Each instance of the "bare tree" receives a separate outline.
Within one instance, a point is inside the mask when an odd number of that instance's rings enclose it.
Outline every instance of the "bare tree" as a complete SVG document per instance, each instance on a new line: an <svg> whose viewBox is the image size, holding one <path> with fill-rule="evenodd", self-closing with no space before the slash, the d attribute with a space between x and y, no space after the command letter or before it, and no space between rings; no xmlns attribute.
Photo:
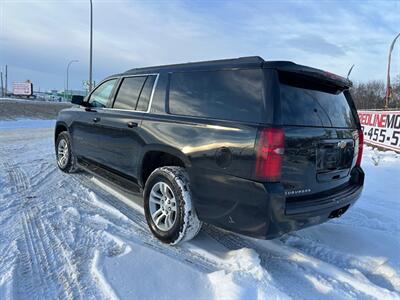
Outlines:
<svg viewBox="0 0 400 300"><path fill-rule="evenodd" d="M385 104L385 85L383 81L370 81L366 83L355 83L352 89L351 88L351 93L357 108L360 109L383 109ZM392 85L392 92L391 97L389 103L389 108L400 108L400 76L397 76Z"/></svg>

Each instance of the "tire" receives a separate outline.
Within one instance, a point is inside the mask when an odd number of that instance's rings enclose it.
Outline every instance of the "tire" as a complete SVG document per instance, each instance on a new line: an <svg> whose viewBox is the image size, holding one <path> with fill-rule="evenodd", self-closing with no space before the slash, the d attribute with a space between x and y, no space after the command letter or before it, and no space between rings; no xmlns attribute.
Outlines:
<svg viewBox="0 0 400 300"><path fill-rule="evenodd" d="M144 193L144 208L146 220L153 235L161 241L168 244L175 245L181 242L188 241L195 237L201 229L202 223L198 218L192 202L189 180L186 172L184 168L172 166L158 168L153 171L146 182ZM159 223L155 224L158 219ZM167 204L169 200L171 203Z"/></svg>
<svg viewBox="0 0 400 300"><path fill-rule="evenodd" d="M72 173L77 171L76 162L75 156L74 155L72 151L71 143L71 139L69 133L65 131L63 131L58 135L55 146L56 158L58 168L62 171L66 173ZM64 159L65 160L60 160L61 152L61 151L63 147L65 152Z"/></svg>

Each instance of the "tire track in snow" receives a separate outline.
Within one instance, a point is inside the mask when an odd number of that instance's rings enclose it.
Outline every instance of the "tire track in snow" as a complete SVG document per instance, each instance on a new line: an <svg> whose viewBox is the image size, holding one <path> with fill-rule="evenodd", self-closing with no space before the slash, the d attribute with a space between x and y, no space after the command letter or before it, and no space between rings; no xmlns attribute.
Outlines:
<svg viewBox="0 0 400 300"><path fill-rule="evenodd" d="M356 256L338 251L330 247L307 238L299 236L295 233L288 235L285 244L290 247L297 249L308 255L319 259L332 265L334 265L342 269L353 269L358 271L372 283L391 292L400 292L400 275L395 272L392 268L385 264L385 260L376 262L368 258L361 260Z"/></svg>
<svg viewBox="0 0 400 300"><path fill-rule="evenodd" d="M9 299L14 298L15 292L15 287L17 283L16 275L20 258L20 254L18 248L18 229L20 225L18 216L21 209L21 204L19 200L23 196L25 191L29 188L29 180L25 173L15 164L13 160L7 157L7 152L0 148L0 160L1 171L4 175L2 179L4 184L10 188L1 188L0 193L0 224L3 228L7 228L0 235L0 241L2 245L6 245L0 251L0 256L1 260L0 267L0 275L3 275L0 279L0 298Z"/></svg>
<svg viewBox="0 0 400 300"><path fill-rule="evenodd" d="M21 193L25 192L29 187L29 180L25 173L13 162L11 161L8 162L3 160L2 165L3 170L5 170L9 178L9 182L12 188L10 192L14 194ZM4 153L0 152L0 156L4 157Z"/></svg>
<svg viewBox="0 0 400 300"><path fill-rule="evenodd" d="M43 159L38 161L40 164L39 168L31 175L32 180L31 185L31 189L35 190L42 185L45 184L48 186L50 186L48 183L50 178L56 176L57 169L56 168L54 164L54 161L53 163Z"/></svg>
<svg viewBox="0 0 400 300"><path fill-rule="evenodd" d="M12 159L0 163L8 176L8 186L12 187L8 194L3 195L4 199L8 198L6 203L1 203L1 223L3 224L10 220L20 220L19 227L22 227L23 236L16 241L17 246L13 254L19 258L13 260L19 277L14 280L16 291L7 293L22 295L33 299L60 298L69 299L82 298L79 282L74 276L78 273L71 260L71 252L61 240L57 238L52 227L40 218L47 219L38 212L46 209L46 203L29 194L34 188L30 183L30 179L25 173ZM45 165L49 163L43 162L40 167L39 173L34 174L36 185L46 188L46 181L56 169ZM1 157L7 159L6 154L1 150ZM12 214L8 213L12 210Z"/></svg>
<svg viewBox="0 0 400 300"><path fill-rule="evenodd" d="M5 189L1 191L0 214L0 225L4 225L4 224L14 220L15 215L18 215L22 205L23 201L20 200L25 198L25 193L29 188L30 186L28 177L25 173L12 159L8 159L4 150L0 148L0 157L5 160L0 162L1 169L5 174L4 179L7 186L11 188Z"/></svg>
<svg viewBox="0 0 400 300"><path fill-rule="evenodd" d="M78 279L79 273L73 258L72 252L66 244L59 239L49 221L41 215L37 206L22 213L22 221L24 232L24 237L20 242L21 261L19 266L20 270L20 278L19 282L23 285L19 287L18 294L43 299L52 299L56 298L69 299L83 298L81 292L82 288Z"/></svg>
<svg viewBox="0 0 400 300"><path fill-rule="evenodd" d="M27 297L32 296L34 299L50 297L49 292L49 287L44 279L45 274L48 270L49 263L44 261L38 257L41 253L38 249L41 241L35 241L34 229L31 223L32 222L32 218L29 212L24 212L21 220L23 229L24 237L18 241L18 247L20 254L20 261L18 265L18 273L19 277L17 285L17 292L19 296Z"/></svg>
<svg viewBox="0 0 400 300"><path fill-rule="evenodd" d="M42 242L45 246L43 251L39 253L39 257L49 256L51 261L56 263L47 268L53 273L52 278L48 278L49 282L56 282L55 286L57 289L57 298L70 299L93 299L104 298L104 291L98 289L101 287L91 275L90 270L91 261L94 249L101 247L101 241L100 236L97 230L92 230L84 220L75 225L81 234L71 240L72 233L73 221L66 219L59 207L51 207L52 202L58 203L58 199L63 198L64 202L63 205L80 205L81 203L73 202L74 198L69 194L73 187L68 181L63 179L59 170L55 172L50 171L37 185L36 190L40 199L43 194L58 195L51 202L41 206L44 215L37 218L36 227L42 228L40 232L43 236ZM79 200L85 201L84 195L80 195ZM60 186L66 189L60 194ZM86 214L90 215L91 212L89 208ZM38 239L37 235L32 239ZM56 271L62 269L62 272Z"/></svg>
<svg viewBox="0 0 400 300"><path fill-rule="evenodd" d="M59 231L59 239L54 232L54 226L62 218L52 205L56 204L59 198L65 197L65 205L72 205L77 204L80 209L84 206L83 210L87 209L85 215L95 215L93 203L88 200L88 192L78 193L77 197L71 197L71 193L77 190L82 185L70 180L73 176L63 177L61 172L56 169L54 164L45 165L49 163L45 161L39 167L45 172L40 172L40 178L34 177L35 185L25 184L28 188L19 189L12 197L19 200L19 209L25 208L26 211L21 218L25 238L19 242L19 249L21 256L19 268L20 272L18 283L24 282L17 292L26 296L33 295L34 298L53 298L58 295L68 299L77 298L101 298L105 295L96 291L98 284L94 278L87 278L90 274L90 258L91 248L102 247L98 244L101 239L101 230L92 229L90 223L86 222L81 223L76 226L83 229L79 238L79 245L74 245L75 251L83 246L87 246L88 255L83 259L79 260L81 264L81 269L84 273L80 279L88 284L89 288L85 290L86 294L82 296L80 288L73 287L68 278L68 274L79 274L79 270L75 267L71 272L67 271L58 275L54 275L54 269L65 266L70 267L74 265L67 256L72 253L67 248L65 229ZM24 200L25 190L34 190L37 196L31 197L28 201ZM50 263L60 257L65 260L56 265ZM53 198L46 199L44 195L57 195ZM78 198L81 202L71 203L74 198ZM42 211L42 215L35 215L34 211ZM51 219L43 225L41 220ZM59 244L64 244L60 251ZM53 283L58 281L58 287ZM25 280L24 274L29 280ZM60 290L61 285L64 289ZM52 248L53 252L48 249ZM45 269L47 273L43 273Z"/></svg>
<svg viewBox="0 0 400 300"><path fill-rule="evenodd" d="M52 270L56 272L55 276L60 284L63 288L60 292L65 298L70 299L82 298L82 294L81 292L82 288L79 282L79 272L75 261L73 252L65 242L64 240L59 238L52 225L47 218L39 218L37 221L38 234L40 231L43 235L44 255L47 251L47 256L51 258Z"/></svg>
<svg viewBox="0 0 400 300"><path fill-rule="evenodd" d="M332 264L323 261L315 257L309 255L295 248L289 247L277 241L254 241L249 238L243 238L235 234L218 229L212 226L206 225L205 228L207 233L213 238L228 248L234 250L241 248L250 248L255 250L261 257L263 265L267 265L268 260L279 260L293 264L312 274L318 274L334 285L341 282L341 288L350 294L354 294L365 297L366 296L381 299L400 299L399 294L368 281L363 280L356 277L352 274Z"/></svg>
<svg viewBox="0 0 400 300"><path fill-rule="evenodd" d="M15 241L5 241L0 235L0 259L1 257L0 264L0 299L8 299L12 297L13 293L13 288L16 262L17 258L14 254L17 250L17 247Z"/></svg>
<svg viewBox="0 0 400 300"><path fill-rule="evenodd" d="M345 215L345 218L341 218L336 220L331 220L332 225L333 224L345 225L350 226L357 226L361 228L365 228L374 230L378 230L386 234L391 234L396 237L400 231L400 222L396 222L394 219L392 222L387 222L387 220L381 220L381 216L379 214L371 215L371 212L367 212L363 209L359 207L355 207Z"/></svg>

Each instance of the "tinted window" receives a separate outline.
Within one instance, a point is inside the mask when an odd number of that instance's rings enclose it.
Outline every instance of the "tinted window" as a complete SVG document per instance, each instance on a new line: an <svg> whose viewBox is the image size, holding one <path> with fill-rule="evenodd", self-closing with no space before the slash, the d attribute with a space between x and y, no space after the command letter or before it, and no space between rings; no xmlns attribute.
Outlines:
<svg viewBox="0 0 400 300"><path fill-rule="evenodd" d="M280 93L282 112L282 120L285 125L321 126L324 127L349 127L354 128L355 124L350 107L343 92L336 94L330 93L323 91L302 88L284 84L280 84Z"/></svg>
<svg viewBox="0 0 400 300"><path fill-rule="evenodd" d="M173 73L171 78L169 100L169 108L171 113L175 114L233 120L249 121L256 122L260 121L262 105L262 78L263 74L261 69L255 69L251 70L208 71L196 72Z"/></svg>
<svg viewBox="0 0 400 300"><path fill-rule="evenodd" d="M148 76L143 87L139 100L137 104L136 109L138 111L147 111L154 83L156 76Z"/></svg>
<svg viewBox="0 0 400 300"><path fill-rule="evenodd" d="M88 101L92 107L106 107L111 94L114 86L117 80L118 79L113 79L105 82L98 86L91 95L89 101Z"/></svg>
<svg viewBox="0 0 400 300"><path fill-rule="evenodd" d="M130 110L134 110L136 106L137 102L139 96L146 78L145 76L141 77L128 77L124 78L121 84L116 97L114 104L114 108Z"/></svg>

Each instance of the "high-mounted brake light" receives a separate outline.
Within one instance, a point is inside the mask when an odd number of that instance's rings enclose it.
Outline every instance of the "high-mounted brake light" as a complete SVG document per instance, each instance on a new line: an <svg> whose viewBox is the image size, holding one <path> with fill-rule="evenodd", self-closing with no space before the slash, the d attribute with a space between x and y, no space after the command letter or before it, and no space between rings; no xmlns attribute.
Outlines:
<svg viewBox="0 0 400 300"><path fill-rule="evenodd" d="M279 181L281 176L282 160L284 152L284 133L283 129L279 128L265 128L261 130L260 129L257 146L256 163L256 168L255 172L257 178L261 180L272 181Z"/></svg>
<svg viewBox="0 0 400 300"><path fill-rule="evenodd" d="M363 152L364 140L364 135L362 129L358 130L358 153L357 157L356 166L360 166L361 164Z"/></svg>
<svg viewBox="0 0 400 300"><path fill-rule="evenodd" d="M341 80L345 80L347 79L343 77L327 71L324 71L325 75L328 77L333 78L331 79Z"/></svg>

